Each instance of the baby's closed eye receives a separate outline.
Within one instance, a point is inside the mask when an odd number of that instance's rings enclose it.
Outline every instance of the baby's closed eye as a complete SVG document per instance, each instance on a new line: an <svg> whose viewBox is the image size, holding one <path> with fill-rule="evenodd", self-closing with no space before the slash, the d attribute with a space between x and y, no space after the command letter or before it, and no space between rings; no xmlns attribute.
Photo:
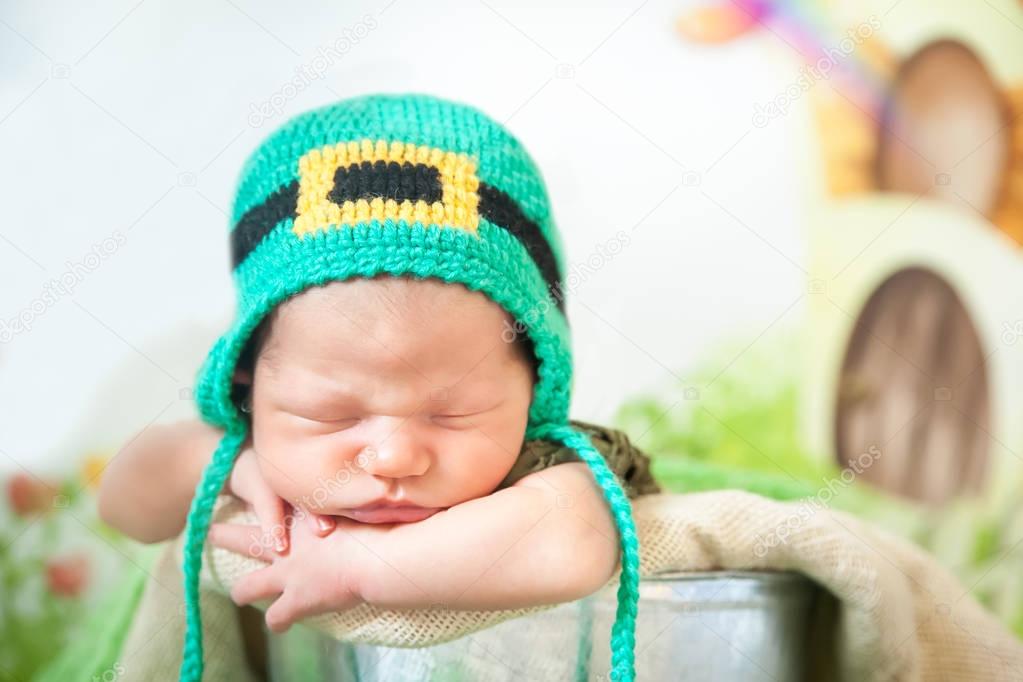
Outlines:
<svg viewBox="0 0 1023 682"><path fill-rule="evenodd" d="M450 413L436 414L430 417L432 422L442 427L454 429L469 428L476 426L478 419L491 410L484 410L480 411L461 413Z"/></svg>
<svg viewBox="0 0 1023 682"><path fill-rule="evenodd" d="M313 423L317 425L329 426L332 431L349 429L359 424L362 419L356 416L330 415L325 414L321 415L295 415L304 421Z"/></svg>

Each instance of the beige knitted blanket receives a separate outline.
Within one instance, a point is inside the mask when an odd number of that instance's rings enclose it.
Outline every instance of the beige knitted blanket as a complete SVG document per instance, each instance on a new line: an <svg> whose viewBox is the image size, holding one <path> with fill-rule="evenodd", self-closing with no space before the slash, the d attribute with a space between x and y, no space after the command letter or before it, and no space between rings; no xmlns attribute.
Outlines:
<svg viewBox="0 0 1023 682"><path fill-rule="evenodd" d="M642 576L674 571L741 570L787 570L803 573L836 597L838 606L830 626L833 636L817 646L814 678L854 681L887 680L1023 680L1023 643L982 607L958 581L927 554L906 541L844 513L821 509L809 516L794 503L783 503L736 490L703 493L646 495L634 500L634 515L641 542ZM135 680L176 680L184 629L180 565L181 541L169 544L156 564L120 658ZM438 643L544 608L491 612L435 610L392 611L366 605L307 621L311 625L339 639L391 646L419 646ZM238 577L262 564L223 550L206 547L202 608L208 680L249 680L235 608L225 595ZM216 521L257 522L237 502L222 497L215 511Z"/></svg>

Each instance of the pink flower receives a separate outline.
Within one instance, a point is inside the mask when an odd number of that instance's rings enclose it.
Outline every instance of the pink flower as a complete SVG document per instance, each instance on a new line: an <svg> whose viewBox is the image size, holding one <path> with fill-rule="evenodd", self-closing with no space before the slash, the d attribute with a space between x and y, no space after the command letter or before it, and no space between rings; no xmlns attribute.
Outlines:
<svg viewBox="0 0 1023 682"><path fill-rule="evenodd" d="M14 512L20 516L46 512L52 509L57 488L30 476L24 473L17 473L7 481L7 499Z"/></svg>
<svg viewBox="0 0 1023 682"><path fill-rule="evenodd" d="M88 582L88 571L89 565L88 558L84 555L79 554L59 559L52 559L46 562L46 576L48 588L53 594L64 597L76 597L81 594Z"/></svg>

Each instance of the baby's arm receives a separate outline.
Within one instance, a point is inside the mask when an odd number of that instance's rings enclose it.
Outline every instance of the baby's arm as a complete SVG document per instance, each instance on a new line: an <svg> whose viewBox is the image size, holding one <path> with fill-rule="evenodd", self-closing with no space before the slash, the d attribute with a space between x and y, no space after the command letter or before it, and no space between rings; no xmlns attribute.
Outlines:
<svg viewBox="0 0 1023 682"><path fill-rule="evenodd" d="M177 536L184 528L196 487L224 432L199 420L186 420L174 424L150 426L135 436L115 457L104 472L99 495L99 514L105 522L140 542L159 542ZM305 518L317 535L329 534L334 528L333 518L307 512L289 519L287 505L268 485L260 472L256 454L249 437L243 445L225 487L225 492L235 495L250 505L263 526L259 545L283 554L288 548L290 527L298 516Z"/></svg>
<svg viewBox="0 0 1023 682"><path fill-rule="evenodd" d="M347 609L364 602L387 608L509 609L570 601L595 592L613 576L618 566L618 534L600 490L584 462L560 464L526 476L510 487L452 507L419 522L404 524L367 524L339 518L336 531L326 537L311 538L300 525L290 554L240 579L232 588L232 598L240 605L266 600L274 601L266 613L267 624L274 631L285 630L294 622L313 615ZM231 524L212 524L209 537L212 544L243 554L253 554L255 527Z"/></svg>
<svg viewBox="0 0 1023 682"><path fill-rule="evenodd" d="M98 501L99 513L104 522L137 540L148 543L162 541L176 536L183 528L195 489L202 472L223 434L217 429L197 420L189 420L171 424L151 425L140 432L119 451L103 472Z"/></svg>
<svg viewBox="0 0 1023 682"><path fill-rule="evenodd" d="M425 607L433 605L462 609L506 609L569 601L589 595L607 583L617 569L619 557L617 530L602 493L585 463L563 463L526 476L510 487L448 509L421 522L393 527L375 558L367 557L373 567L359 575L359 594L366 602L385 607Z"/></svg>

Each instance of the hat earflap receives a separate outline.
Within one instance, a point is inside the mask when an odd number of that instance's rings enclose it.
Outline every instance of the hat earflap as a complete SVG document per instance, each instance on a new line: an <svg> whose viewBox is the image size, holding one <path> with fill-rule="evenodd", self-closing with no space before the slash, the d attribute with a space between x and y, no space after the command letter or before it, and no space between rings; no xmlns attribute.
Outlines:
<svg viewBox="0 0 1023 682"><path fill-rule="evenodd" d="M545 424L531 430L528 437L555 441L575 450L590 469L603 492L619 532L621 551L621 572L617 596L616 617L611 636L612 666L610 678L616 682L630 682L634 679L635 633L639 594L639 542L632 514L631 504L618 479L608 466L603 456L592 444L587 434L569 425Z"/></svg>
<svg viewBox="0 0 1023 682"><path fill-rule="evenodd" d="M203 548L210 525L213 507L228 478L248 434L248 424L242 420L234 419L213 454L196 489L187 519L183 563L186 627L185 637L179 681L197 682L202 679L204 665L203 656L202 627L200 608L199 584Z"/></svg>

